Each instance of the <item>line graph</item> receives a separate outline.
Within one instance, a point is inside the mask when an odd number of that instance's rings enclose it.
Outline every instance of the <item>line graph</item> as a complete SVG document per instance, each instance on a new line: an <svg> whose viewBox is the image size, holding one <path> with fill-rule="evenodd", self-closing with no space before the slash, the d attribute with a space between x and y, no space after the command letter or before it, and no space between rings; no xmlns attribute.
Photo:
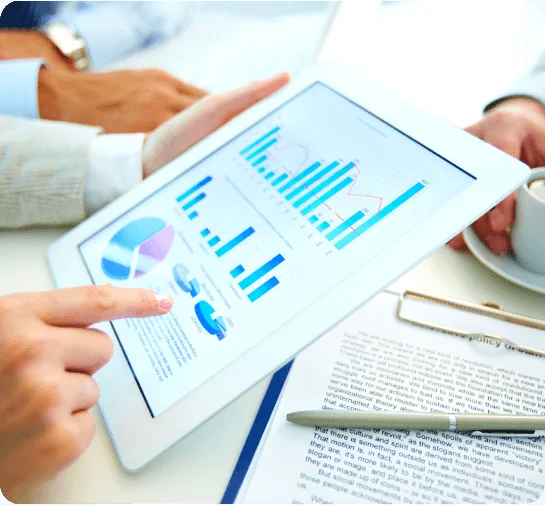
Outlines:
<svg viewBox="0 0 545 505"><path fill-rule="evenodd" d="M342 158L327 161L316 154L310 146L301 141L292 139L283 133L281 126L275 126L256 141L239 153L296 209L305 217L309 216L309 222L330 241L340 250L413 197L427 186L423 182L414 180L414 173L407 181L400 170L395 181L390 181L391 177L387 176L400 160L387 156L380 160L374 160L372 156L362 160L358 159L347 161ZM259 155L258 162L252 161Z"/></svg>

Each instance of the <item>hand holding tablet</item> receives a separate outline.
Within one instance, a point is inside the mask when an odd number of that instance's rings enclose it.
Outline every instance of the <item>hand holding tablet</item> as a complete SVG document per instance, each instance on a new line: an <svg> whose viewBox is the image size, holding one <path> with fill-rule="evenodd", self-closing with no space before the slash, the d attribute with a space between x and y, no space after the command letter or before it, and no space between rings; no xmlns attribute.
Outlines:
<svg viewBox="0 0 545 505"><path fill-rule="evenodd" d="M289 74L283 73L266 80L255 82L244 87L228 92L216 95L210 95L200 100L191 107L164 123L147 136L144 144L143 163L144 179L216 130L234 117L283 86L289 81Z"/></svg>
<svg viewBox="0 0 545 505"><path fill-rule="evenodd" d="M48 260L58 286L111 282L119 286L141 287L168 294L174 299L174 309L162 318L126 319L98 326L114 338L113 360L94 377L101 387L100 405L122 464L127 470L137 470L304 348L522 184L529 174L526 166L457 128L420 111L354 73L335 66L316 66L290 85L247 110L169 163L152 177L68 233L49 249ZM161 144L170 155L179 151L167 132Z"/></svg>

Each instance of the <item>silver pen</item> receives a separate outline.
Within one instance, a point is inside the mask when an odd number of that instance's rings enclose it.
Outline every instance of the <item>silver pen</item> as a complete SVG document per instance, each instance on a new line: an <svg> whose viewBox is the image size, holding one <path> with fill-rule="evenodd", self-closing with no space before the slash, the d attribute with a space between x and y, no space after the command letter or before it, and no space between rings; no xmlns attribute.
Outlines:
<svg viewBox="0 0 545 505"><path fill-rule="evenodd" d="M545 416L508 415L494 414L479 414L400 412L333 410L312 410L288 413L287 420L293 423L306 426L340 428L427 430L459 432L470 432L471 435L489 437L519 437L530 438L545 437Z"/></svg>

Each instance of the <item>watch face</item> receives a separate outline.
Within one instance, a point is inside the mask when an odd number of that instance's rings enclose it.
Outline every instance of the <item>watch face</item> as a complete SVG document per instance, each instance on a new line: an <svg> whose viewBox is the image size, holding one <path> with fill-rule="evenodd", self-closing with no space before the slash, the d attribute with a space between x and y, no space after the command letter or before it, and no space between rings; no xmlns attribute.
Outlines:
<svg viewBox="0 0 545 505"><path fill-rule="evenodd" d="M44 29L45 33L58 48L64 56L71 60L74 67L79 70L86 70L89 66L89 60L84 42L72 28L60 23L54 23L47 25Z"/></svg>

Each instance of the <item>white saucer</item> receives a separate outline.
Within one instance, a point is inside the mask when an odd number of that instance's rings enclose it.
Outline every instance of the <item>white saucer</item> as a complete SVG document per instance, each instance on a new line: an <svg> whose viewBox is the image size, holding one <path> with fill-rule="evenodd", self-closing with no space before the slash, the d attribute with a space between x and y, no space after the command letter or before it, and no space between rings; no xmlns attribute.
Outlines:
<svg viewBox="0 0 545 505"><path fill-rule="evenodd" d="M480 240L473 229L469 228L463 231L464 238L469 250L473 253L476 258L493 271L500 276L518 285L539 293L545 294L545 275L535 273L524 268L511 256L507 255L498 256L491 252Z"/></svg>

